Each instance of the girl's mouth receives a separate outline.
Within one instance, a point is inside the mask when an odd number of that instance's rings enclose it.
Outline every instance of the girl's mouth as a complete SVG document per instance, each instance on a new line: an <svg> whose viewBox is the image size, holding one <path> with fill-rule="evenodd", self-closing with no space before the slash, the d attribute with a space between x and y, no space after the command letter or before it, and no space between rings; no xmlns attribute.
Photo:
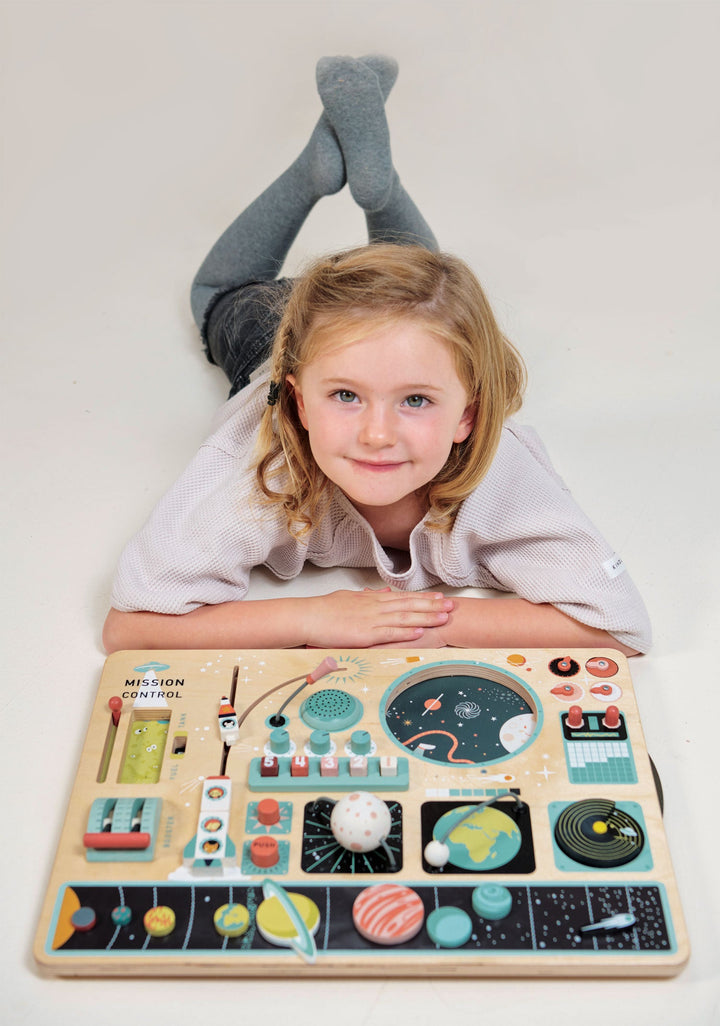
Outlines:
<svg viewBox="0 0 720 1026"><path fill-rule="evenodd" d="M356 466L362 469L367 469L376 472L391 471L400 467L403 465L403 461L373 461L353 459L352 463Z"/></svg>

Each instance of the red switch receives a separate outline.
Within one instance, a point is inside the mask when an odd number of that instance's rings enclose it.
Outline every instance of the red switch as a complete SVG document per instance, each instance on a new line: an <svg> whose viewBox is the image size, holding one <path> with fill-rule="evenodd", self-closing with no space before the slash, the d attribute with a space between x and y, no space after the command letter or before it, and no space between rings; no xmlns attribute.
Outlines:
<svg viewBox="0 0 720 1026"><path fill-rule="evenodd" d="M577 705L572 705L569 710L566 722L568 727L573 730L577 730L582 728L584 724L584 721L581 707Z"/></svg>
<svg viewBox="0 0 720 1026"><path fill-rule="evenodd" d="M608 706L602 722L607 729L616 730L620 724L620 716L618 707L614 705Z"/></svg>
<svg viewBox="0 0 720 1026"><path fill-rule="evenodd" d="M253 839L250 848L250 855L253 865L259 868L270 868L278 863L279 859L279 848L277 840L273 837L269 836L261 836Z"/></svg>
<svg viewBox="0 0 720 1026"><path fill-rule="evenodd" d="M280 809L278 801L273 798L266 798L259 802L257 808L257 818L260 824L267 826L271 826L277 824L280 819Z"/></svg>

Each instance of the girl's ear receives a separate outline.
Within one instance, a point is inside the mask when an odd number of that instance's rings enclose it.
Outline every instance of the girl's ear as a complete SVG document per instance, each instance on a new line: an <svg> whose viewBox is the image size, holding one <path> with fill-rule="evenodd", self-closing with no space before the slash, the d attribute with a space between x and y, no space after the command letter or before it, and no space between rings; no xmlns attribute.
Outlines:
<svg viewBox="0 0 720 1026"><path fill-rule="evenodd" d="M477 412L477 406L475 402L466 407L459 422L453 441L455 443L459 443L465 441L472 431L475 424Z"/></svg>
<svg viewBox="0 0 720 1026"><path fill-rule="evenodd" d="M302 392L298 385L296 377L292 374L288 374L285 379L293 393L297 408L299 418L304 428L308 431L308 424Z"/></svg>

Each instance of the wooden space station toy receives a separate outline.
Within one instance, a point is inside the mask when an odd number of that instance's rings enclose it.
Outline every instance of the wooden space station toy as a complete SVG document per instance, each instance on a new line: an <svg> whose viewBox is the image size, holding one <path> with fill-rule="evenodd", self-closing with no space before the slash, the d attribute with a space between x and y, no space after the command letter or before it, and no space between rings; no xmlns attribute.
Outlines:
<svg viewBox="0 0 720 1026"><path fill-rule="evenodd" d="M297 976L670 976L688 960L689 948L663 826L659 784L647 753L627 661L616 652L528 650L445 650L123 652L107 659L36 936L35 957L46 972L59 975Z"/></svg>

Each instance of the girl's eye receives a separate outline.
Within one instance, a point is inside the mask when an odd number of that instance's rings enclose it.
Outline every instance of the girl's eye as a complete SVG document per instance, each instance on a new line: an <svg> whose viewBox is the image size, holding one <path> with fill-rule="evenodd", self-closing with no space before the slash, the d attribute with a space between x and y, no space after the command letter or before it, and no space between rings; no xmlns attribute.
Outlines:
<svg viewBox="0 0 720 1026"><path fill-rule="evenodd" d="M353 402L356 398L356 394L349 390L340 390L334 394L341 402L345 403L349 403Z"/></svg>
<svg viewBox="0 0 720 1026"><path fill-rule="evenodd" d="M407 405L412 408L420 408L424 406L427 402L426 397L419 395L412 395L407 397L405 401Z"/></svg>

